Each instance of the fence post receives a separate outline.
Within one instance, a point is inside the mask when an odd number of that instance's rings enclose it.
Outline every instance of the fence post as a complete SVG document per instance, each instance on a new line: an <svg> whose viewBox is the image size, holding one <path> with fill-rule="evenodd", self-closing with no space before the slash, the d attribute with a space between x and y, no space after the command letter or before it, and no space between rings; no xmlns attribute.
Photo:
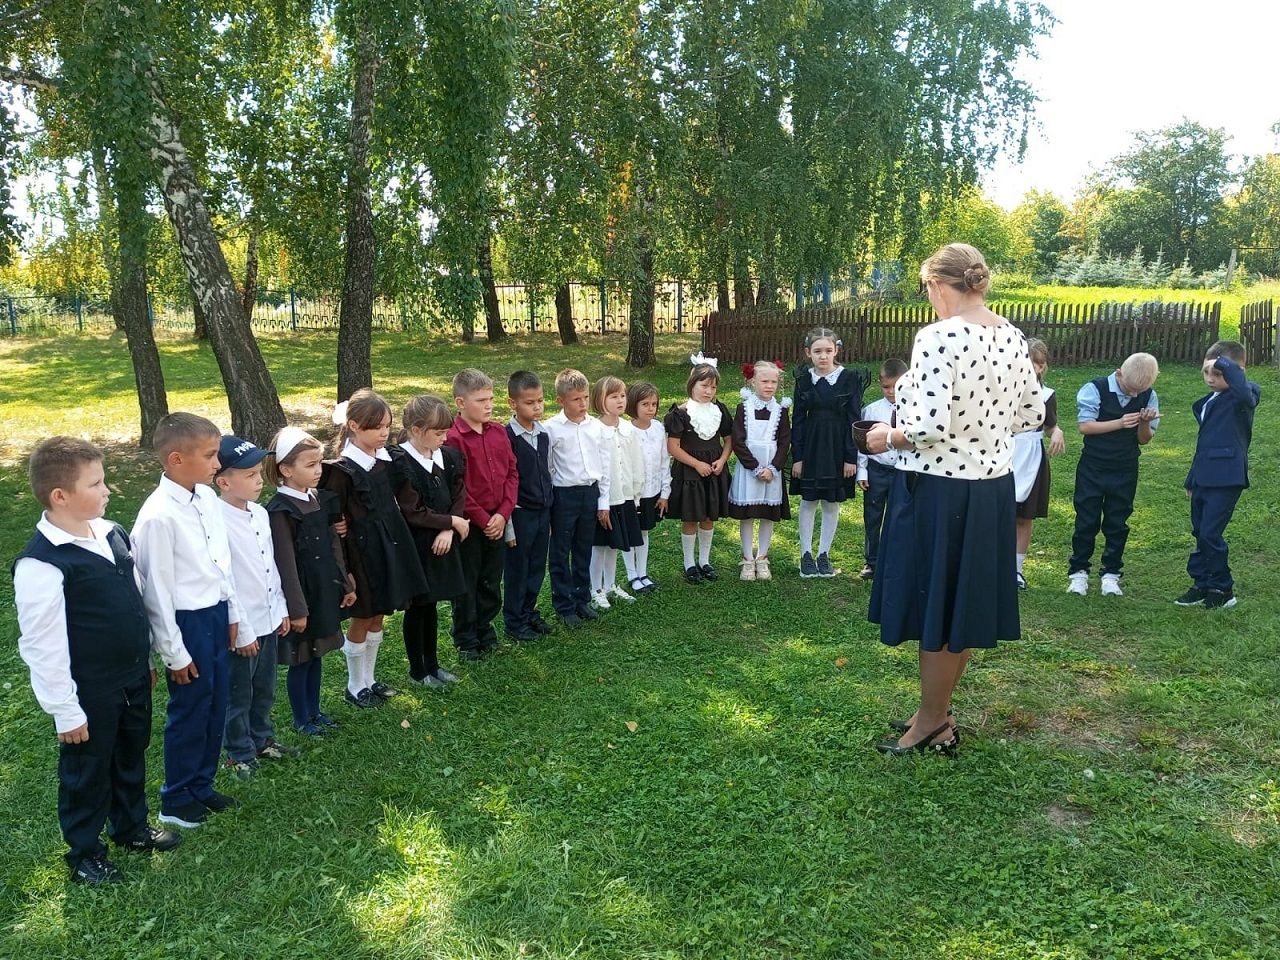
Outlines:
<svg viewBox="0 0 1280 960"><path fill-rule="evenodd" d="M297 331L296 302L296 298L294 289L291 284L289 289L290 305L291 329Z"/></svg>
<svg viewBox="0 0 1280 960"><path fill-rule="evenodd" d="M598 284L600 311L600 331L602 335L606 333L606 317L607 301L606 282L602 280Z"/></svg>
<svg viewBox="0 0 1280 960"><path fill-rule="evenodd" d="M822 300L824 305L830 305L831 301L831 292L830 271L824 271L823 279L821 283Z"/></svg>
<svg viewBox="0 0 1280 960"><path fill-rule="evenodd" d="M536 333L536 316L534 296L528 284L524 284L523 287L529 306L529 311L530 333Z"/></svg>
<svg viewBox="0 0 1280 960"><path fill-rule="evenodd" d="M677 333L683 333L683 285L682 280L677 280Z"/></svg>
<svg viewBox="0 0 1280 960"><path fill-rule="evenodd" d="M16 312L12 296L7 298L7 309L10 327L12 335L16 336L17 331Z"/></svg>
<svg viewBox="0 0 1280 960"><path fill-rule="evenodd" d="M75 309L77 320L77 328L79 332L83 332L83 320L81 304L81 295L78 290L75 295Z"/></svg>

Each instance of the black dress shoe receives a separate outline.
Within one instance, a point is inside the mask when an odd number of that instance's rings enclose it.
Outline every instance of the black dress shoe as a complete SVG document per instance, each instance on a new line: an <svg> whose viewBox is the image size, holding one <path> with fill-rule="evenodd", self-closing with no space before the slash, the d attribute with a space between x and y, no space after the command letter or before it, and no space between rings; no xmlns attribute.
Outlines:
<svg viewBox="0 0 1280 960"><path fill-rule="evenodd" d="M210 812L215 813L226 811L240 806L240 802L234 797L214 791L209 797L199 800Z"/></svg>
<svg viewBox="0 0 1280 960"><path fill-rule="evenodd" d="M949 756L953 756L956 751L957 740L954 734L946 740L939 741L935 738L951 731L950 723L946 723L932 732L918 743L905 747L901 746L896 740L881 741L875 746L878 752L899 756L907 755L914 751L923 753L928 752Z"/></svg>
<svg viewBox="0 0 1280 960"><path fill-rule="evenodd" d="M361 709L370 709L380 705L382 701L373 694L369 688L365 688L354 695L348 690L344 691L344 698L347 703Z"/></svg>
<svg viewBox="0 0 1280 960"><path fill-rule="evenodd" d="M717 581L719 578L717 573L712 565L709 563L701 566L700 570L702 577L705 581Z"/></svg>
<svg viewBox="0 0 1280 960"><path fill-rule="evenodd" d="M577 609L577 613L580 618L585 621L592 621L600 619L600 613L588 605L585 604Z"/></svg>
<svg viewBox="0 0 1280 960"><path fill-rule="evenodd" d="M174 849L182 843L182 837L175 832L154 827L148 824L129 838L114 840L115 844L121 849L137 852L148 852L152 851L163 852Z"/></svg>
<svg viewBox="0 0 1280 960"><path fill-rule="evenodd" d="M911 728L911 724L904 720L891 720L888 724L889 728L903 734ZM947 714L948 718L953 717L953 709L948 709Z"/></svg>
<svg viewBox="0 0 1280 960"><path fill-rule="evenodd" d="M458 656L460 660L471 662L476 662L482 660L484 656L483 651L473 648L467 648L458 650Z"/></svg>
<svg viewBox="0 0 1280 960"><path fill-rule="evenodd" d="M519 631L508 632L507 635L512 641L519 642L530 642L538 640L542 635L530 627Z"/></svg>
<svg viewBox="0 0 1280 960"><path fill-rule="evenodd" d="M704 578L701 568L695 565L685 569L684 574L684 579L691 584L698 584L702 582Z"/></svg>
<svg viewBox="0 0 1280 960"><path fill-rule="evenodd" d="M70 870L70 878L72 882L93 886L118 883L123 882L124 876L104 854L97 854L83 859Z"/></svg>
<svg viewBox="0 0 1280 960"><path fill-rule="evenodd" d="M568 613L560 616L560 620L563 625L570 628L580 627L584 622L582 618L576 613Z"/></svg>
<svg viewBox="0 0 1280 960"><path fill-rule="evenodd" d="M383 683L375 681L369 689L376 696L384 700L388 700L398 695L399 691Z"/></svg>
<svg viewBox="0 0 1280 960"><path fill-rule="evenodd" d="M531 621L530 628L536 633L543 635L549 635L554 632L554 628L539 617Z"/></svg>

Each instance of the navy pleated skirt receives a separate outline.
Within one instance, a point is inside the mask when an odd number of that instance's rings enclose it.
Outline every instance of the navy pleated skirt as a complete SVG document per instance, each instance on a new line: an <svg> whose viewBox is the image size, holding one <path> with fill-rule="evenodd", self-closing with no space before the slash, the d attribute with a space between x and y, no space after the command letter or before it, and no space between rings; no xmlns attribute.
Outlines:
<svg viewBox="0 0 1280 960"><path fill-rule="evenodd" d="M593 539L593 546L604 547L611 547L618 550L626 551L643 543L639 512L635 501L628 501L610 507L611 528L606 528L597 521Z"/></svg>
<svg viewBox="0 0 1280 960"><path fill-rule="evenodd" d="M923 650L933 652L995 647L997 641L1021 638L1016 577L1015 493L1013 476L972 481L898 470L891 486L868 615L871 621L880 625L882 643L895 646L905 641L918 641Z"/></svg>

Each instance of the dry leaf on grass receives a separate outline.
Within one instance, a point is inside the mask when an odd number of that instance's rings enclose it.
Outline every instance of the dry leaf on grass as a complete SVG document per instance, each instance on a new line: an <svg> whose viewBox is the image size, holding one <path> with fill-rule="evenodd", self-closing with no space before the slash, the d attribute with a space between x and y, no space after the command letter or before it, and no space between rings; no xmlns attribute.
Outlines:
<svg viewBox="0 0 1280 960"><path fill-rule="evenodd" d="M411 725L409 719L403 719L400 724L403 729L409 729Z"/></svg>
<svg viewBox="0 0 1280 960"><path fill-rule="evenodd" d="M837 658L834 662L836 667L841 669L847 666L849 661L847 657L842 656Z"/></svg>
<svg viewBox="0 0 1280 960"><path fill-rule="evenodd" d="M632 733L636 733L638 729L638 722L631 720L625 722L626 728Z"/></svg>

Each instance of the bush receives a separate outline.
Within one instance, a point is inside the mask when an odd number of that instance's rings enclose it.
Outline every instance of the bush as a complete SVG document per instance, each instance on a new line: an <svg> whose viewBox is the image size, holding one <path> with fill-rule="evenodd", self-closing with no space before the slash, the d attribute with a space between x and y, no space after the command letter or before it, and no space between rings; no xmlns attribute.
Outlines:
<svg viewBox="0 0 1280 960"><path fill-rule="evenodd" d="M1083 253L1077 250L1070 251L1063 255L1057 267L1049 277L1049 282L1069 286L1094 287L1166 287L1174 289L1221 289L1225 288L1227 268L1225 264L1216 269L1197 274L1185 259L1181 265L1171 268L1164 261L1163 251L1158 252L1155 258L1149 262L1144 259L1143 251L1139 248L1127 257L1118 256L1104 257L1095 249ZM1244 271L1237 270L1237 279L1244 280Z"/></svg>

